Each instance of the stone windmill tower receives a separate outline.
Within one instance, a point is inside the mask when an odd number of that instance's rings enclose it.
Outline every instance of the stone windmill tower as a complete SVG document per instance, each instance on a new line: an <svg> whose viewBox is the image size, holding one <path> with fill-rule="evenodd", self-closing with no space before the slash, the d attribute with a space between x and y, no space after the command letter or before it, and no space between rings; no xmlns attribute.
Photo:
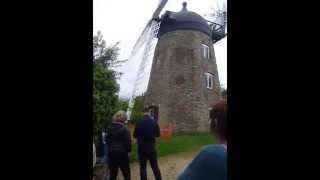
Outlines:
<svg viewBox="0 0 320 180"><path fill-rule="evenodd" d="M158 39L153 58L148 86L145 96L145 105L154 105L158 106L158 113L159 123L162 128L170 123L174 125L176 132L205 131L209 131L209 111L210 105L220 99L220 86L213 44L217 40L213 38L213 32L212 28L205 19L198 14L187 10L187 4L183 2L183 9L179 12L166 11L159 20L161 24L159 31L157 35Z"/></svg>

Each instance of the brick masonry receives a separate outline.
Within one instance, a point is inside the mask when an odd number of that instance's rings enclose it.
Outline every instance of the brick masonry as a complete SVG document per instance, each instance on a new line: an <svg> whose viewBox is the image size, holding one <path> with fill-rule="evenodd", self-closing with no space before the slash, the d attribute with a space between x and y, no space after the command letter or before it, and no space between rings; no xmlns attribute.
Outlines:
<svg viewBox="0 0 320 180"><path fill-rule="evenodd" d="M155 52L147 91L145 95L145 106L153 103L159 106L159 123L161 127L166 126L171 123L175 126L174 132L182 132L205 131L209 131L209 107L220 99L220 86L214 50L210 37L201 32L189 30L176 30L178 31L169 32L161 36L158 41ZM206 71L214 75L214 84L213 89L206 88L205 75ZM201 44L205 44L210 47L210 59L203 58L201 52Z"/></svg>

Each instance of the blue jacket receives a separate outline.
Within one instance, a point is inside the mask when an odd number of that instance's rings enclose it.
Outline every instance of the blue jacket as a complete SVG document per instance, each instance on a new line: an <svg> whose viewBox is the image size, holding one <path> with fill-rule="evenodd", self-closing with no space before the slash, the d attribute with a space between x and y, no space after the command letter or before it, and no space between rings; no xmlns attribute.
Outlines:
<svg viewBox="0 0 320 180"><path fill-rule="evenodd" d="M223 146L219 145L208 145L204 147L203 147L199 153L178 177L177 180L226 180L227 178L227 154L226 150Z"/></svg>

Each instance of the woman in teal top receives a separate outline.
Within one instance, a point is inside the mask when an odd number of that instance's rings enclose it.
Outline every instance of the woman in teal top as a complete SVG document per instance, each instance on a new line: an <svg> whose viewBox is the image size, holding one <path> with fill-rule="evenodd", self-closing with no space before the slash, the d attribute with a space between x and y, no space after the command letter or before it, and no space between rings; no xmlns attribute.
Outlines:
<svg viewBox="0 0 320 180"><path fill-rule="evenodd" d="M227 106L227 102L223 100L215 105L210 113L211 121L211 131L215 133L218 139L218 144L212 145L208 145L203 147L198 154L192 161L178 177L178 180L227 180L227 149L226 126L226 120Z"/></svg>

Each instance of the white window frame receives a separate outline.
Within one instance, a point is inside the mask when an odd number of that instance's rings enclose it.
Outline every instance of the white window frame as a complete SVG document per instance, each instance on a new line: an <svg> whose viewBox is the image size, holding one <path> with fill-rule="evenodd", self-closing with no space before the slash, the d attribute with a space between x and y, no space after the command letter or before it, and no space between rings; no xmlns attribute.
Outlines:
<svg viewBox="0 0 320 180"><path fill-rule="evenodd" d="M202 55L202 57L206 59L210 59L210 50L209 46L208 46L205 44L201 44L202 50L201 48L202 53L201 51Z"/></svg>
<svg viewBox="0 0 320 180"><path fill-rule="evenodd" d="M211 73L205 73L205 75L206 85L207 89L213 89L214 81L214 75Z"/></svg>

